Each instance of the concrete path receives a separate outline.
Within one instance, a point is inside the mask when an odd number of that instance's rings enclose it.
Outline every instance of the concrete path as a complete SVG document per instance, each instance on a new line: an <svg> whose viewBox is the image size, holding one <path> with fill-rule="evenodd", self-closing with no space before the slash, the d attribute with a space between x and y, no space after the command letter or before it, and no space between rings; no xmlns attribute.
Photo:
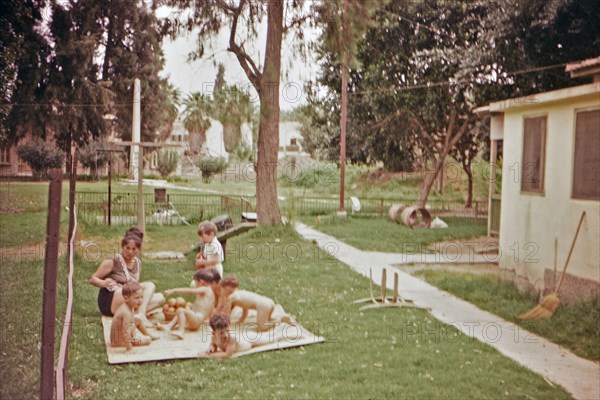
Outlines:
<svg viewBox="0 0 600 400"><path fill-rule="evenodd" d="M393 290L393 279L389 278L390 272L399 272L399 290L402 297L412 299L415 304L431 308L431 314L440 321L453 326L463 333L495 348L501 353L549 380L563 387L576 399L600 399L600 364L578 357L567 350L514 324L476 307L470 303L457 298L411 275L394 268L392 264L430 261L419 261L422 255L391 254L361 251L332 237L315 230L303 224L296 224L296 231L306 239L315 241L323 249L365 277L369 277L369 268L373 268L373 282L380 282L383 269L388 268L387 287ZM463 254L455 262L476 262L489 261L492 256L474 255ZM435 253L422 257L435 259ZM447 257L445 262L451 262Z"/></svg>

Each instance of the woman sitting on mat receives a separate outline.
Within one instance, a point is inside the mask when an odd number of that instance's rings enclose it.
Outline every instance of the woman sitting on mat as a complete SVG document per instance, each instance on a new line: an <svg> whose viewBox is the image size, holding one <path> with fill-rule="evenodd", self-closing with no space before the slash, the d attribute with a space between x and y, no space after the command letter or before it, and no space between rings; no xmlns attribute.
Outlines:
<svg viewBox="0 0 600 400"><path fill-rule="evenodd" d="M89 282L100 289L98 296L98 308L103 315L112 317L124 300L122 293L122 286L128 283L140 281L141 267L141 262L137 255L142 246L143 234L138 228L130 228L125 234L121 242L122 251L112 259L107 259L102 262L97 270L91 277ZM143 296L142 302L137 312L142 322L148 326L154 326L147 320L146 313L164 304L164 296L160 293L155 293L155 285L151 282L142 282Z"/></svg>

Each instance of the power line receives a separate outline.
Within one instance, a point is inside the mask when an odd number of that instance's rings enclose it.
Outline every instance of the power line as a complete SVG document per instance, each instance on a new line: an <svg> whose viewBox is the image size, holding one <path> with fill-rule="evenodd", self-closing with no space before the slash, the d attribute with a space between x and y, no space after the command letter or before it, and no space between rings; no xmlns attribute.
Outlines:
<svg viewBox="0 0 600 400"><path fill-rule="evenodd" d="M380 93L399 92L408 90L423 89L448 86L474 82L476 78L451 81L449 80L434 82L427 82L403 86L399 86L376 89L365 90L349 92L350 95L356 95L376 93ZM97 107L116 108L131 107L131 103L119 103L108 105L97 103L63 103L59 104L49 103L15 103L5 102L0 105L5 106L38 107ZM505 78L528 73L544 71L566 66L568 63L561 63L547 66L533 67L512 72L502 72Z"/></svg>
<svg viewBox="0 0 600 400"><path fill-rule="evenodd" d="M463 84L466 83L476 82L476 77L471 79L466 79L451 81L450 80L434 82L429 82L404 86L399 86L388 88L375 89L350 92L348 94L356 95L378 93L398 92L402 91L418 89L439 87ZM566 63L547 66L529 68L527 69L519 70L512 72L504 72L502 73L506 78L527 73L543 71L566 66L568 64Z"/></svg>

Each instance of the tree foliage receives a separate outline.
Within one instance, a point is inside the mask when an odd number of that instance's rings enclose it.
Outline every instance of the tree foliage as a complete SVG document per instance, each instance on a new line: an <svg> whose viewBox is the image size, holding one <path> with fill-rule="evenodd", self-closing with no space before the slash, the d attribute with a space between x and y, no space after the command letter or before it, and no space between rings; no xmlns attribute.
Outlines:
<svg viewBox="0 0 600 400"><path fill-rule="evenodd" d="M428 164L433 167L432 175L436 174L448 154L463 138L476 132L476 118L472 112L473 108L494 101L580 83L569 79L560 69L563 63L596 56L593 49L600 45L597 20L598 2L563 0L543 1L539 0L453 1L424 0L420 2L392 2L375 14L376 26L370 29L358 46L357 59L359 63L350 73L348 156L353 162L372 163L381 160L388 169L407 169ZM334 129L338 119L340 74L335 67L337 55L322 45L318 53L323 66L318 85L327 88L328 96L309 102L313 132L304 141L309 149L331 157L339 146ZM426 189L422 194L425 202L428 193Z"/></svg>
<svg viewBox="0 0 600 400"><path fill-rule="evenodd" d="M180 90L174 87L175 86L166 79L161 81L161 89L164 95L163 105L161 109L162 117L164 121L160 128L160 140L163 141L167 139L172 133L174 123L177 119L179 115L179 107L182 102Z"/></svg>
<svg viewBox="0 0 600 400"><path fill-rule="evenodd" d="M142 1L123 1L117 0L105 1L85 0L97 4L105 51L102 63L102 80L112 81L112 89L116 97L114 112L116 116L116 130L119 136L125 140L130 140L132 119L131 103L134 78L141 78L141 136L143 141L154 141L165 126L170 127L174 121L165 106L168 88L165 84L165 79L158 76L165 63L161 46L164 31L152 8Z"/></svg>
<svg viewBox="0 0 600 400"><path fill-rule="evenodd" d="M256 167L257 176L256 185L258 224L281 224L281 214L277 199L276 172L277 156L279 144L279 116L280 112L279 93L281 70L281 53L283 33L299 26L309 17L304 7L307 2L300 0L244 0L240 1L228 0L169 0L169 4L186 11L184 20L167 21L168 28L175 34L183 27L192 30L197 29L200 40L195 56L203 57L205 45L203 40L216 35L222 30L229 30L228 50L234 54L245 74L259 95L260 105L260 117L257 147L258 151ZM264 59L258 60L247 49L246 44L257 39L260 26L266 22L266 39L264 49ZM300 29L297 35L302 36Z"/></svg>
<svg viewBox="0 0 600 400"><path fill-rule="evenodd" d="M34 179L39 180L44 179L48 168L61 168L64 160L64 155L61 151L51 144L39 138L35 138L17 146L17 152L18 156L27 163L32 170Z"/></svg>
<svg viewBox="0 0 600 400"><path fill-rule="evenodd" d="M44 138L52 135L60 147L67 151L72 140L80 146L99 137L105 136L112 129L125 141L131 137L131 107L133 80L138 76L142 82L142 136L144 140L153 140L161 130L168 129L174 119L164 92L169 90L166 80L158 75L164 64L161 48L163 30L154 14L153 5L145 1L93 0L40 1L33 0L25 1L9 0L3 3L1 39L7 51L1 51L0 79L3 90L0 114L0 141L16 143L27 134ZM41 11L45 11L45 24L42 23Z"/></svg>
<svg viewBox="0 0 600 400"><path fill-rule="evenodd" d="M112 93L99 82L99 66L94 62L96 47L103 33L94 19L98 8L97 4L89 0L71 4L71 8L65 8L59 3L52 4L52 19L50 23L50 31L54 44L54 56L50 62L48 82L44 96L54 105L48 122L58 145L66 152L70 151L71 141L75 141L80 146L109 132L109 123L103 116L108 113Z"/></svg>
<svg viewBox="0 0 600 400"><path fill-rule="evenodd" d="M223 172L227 167L227 162L224 158L220 157L205 157L198 159L196 165L200 170L202 174L202 181L209 184L212 178L215 174Z"/></svg>
<svg viewBox="0 0 600 400"><path fill-rule="evenodd" d="M213 109L212 101L202 93L198 92L193 92L188 95L184 101L183 120L184 127L189 133L188 139L191 154L198 155L202 147L206 140L206 132L211 126L210 116Z"/></svg>
<svg viewBox="0 0 600 400"><path fill-rule="evenodd" d="M89 168L93 177L96 178L98 174L98 169L103 168L108 163L110 155L107 151L101 151L102 149L106 149L106 142L100 139L88 143L81 148L78 154L78 160L84 168Z"/></svg>
<svg viewBox="0 0 600 400"><path fill-rule="evenodd" d="M179 162L179 156L177 152L173 151L166 150L162 150L157 153L157 169L161 176L164 178L168 176L175 171Z"/></svg>
<svg viewBox="0 0 600 400"><path fill-rule="evenodd" d="M253 114L253 106L249 95L241 90L235 85L227 85L224 76L224 66L220 63L213 94L213 111L215 118L221 122L223 126L223 135L225 150L230 153L234 153L241 147L242 133L241 128L243 123L251 123Z"/></svg>
<svg viewBox="0 0 600 400"><path fill-rule="evenodd" d="M42 22L42 12L46 2L42 0L23 1L19 0L8 0L2 2L2 11L0 15L0 81L0 145L14 144L28 132L32 132L35 136L46 136L45 123L50 111L49 107L35 105L44 102L44 90L48 73L48 61L51 50L48 43L38 28Z"/></svg>

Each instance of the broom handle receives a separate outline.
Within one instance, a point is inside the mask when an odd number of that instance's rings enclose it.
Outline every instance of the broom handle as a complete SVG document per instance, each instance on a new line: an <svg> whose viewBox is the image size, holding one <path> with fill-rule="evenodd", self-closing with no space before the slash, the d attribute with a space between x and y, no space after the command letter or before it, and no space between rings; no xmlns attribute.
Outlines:
<svg viewBox="0 0 600 400"><path fill-rule="evenodd" d="M555 290L556 294L559 290L563 281L566 271L569 262L576 242L582 223L586 213L587 212L583 211L575 234L565 265L561 274L559 281Z"/></svg>

